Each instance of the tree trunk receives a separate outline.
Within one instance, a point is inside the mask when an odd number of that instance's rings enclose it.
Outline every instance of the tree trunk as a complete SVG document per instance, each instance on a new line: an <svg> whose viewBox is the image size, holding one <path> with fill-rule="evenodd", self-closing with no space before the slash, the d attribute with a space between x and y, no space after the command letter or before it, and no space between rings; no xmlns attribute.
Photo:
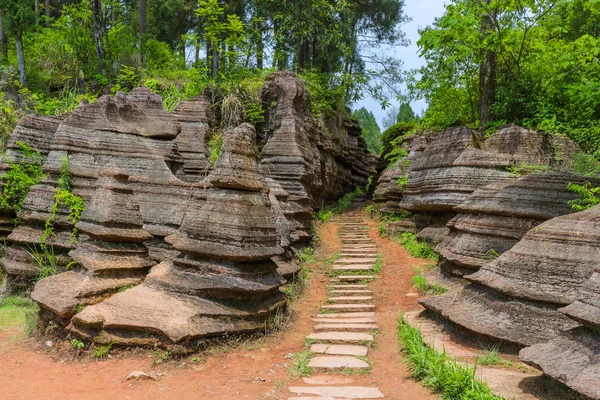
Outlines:
<svg viewBox="0 0 600 400"><path fill-rule="evenodd" d="M256 51L256 69L262 70L264 66L264 53L263 30L263 25L261 21L257 21L254 28L256 33L255 41Z"/></svg>
<svg viewBox="0 0 600 400"><path fill-rule="evenodd" d="M219 67L219 51L217 47L213 45L211 47L211 76L215 81L218 77Z"/></svg>
<svg viewBox="0 0 600 400"><path fill-rule="evenodd" d="M51 23L50 18L51 17L50 10L50 0L45 0L45 8L46 24L46 28L50 28L51 27Z"/></svg>
<svg viewBox="0 0 600 400"><path fill-rule="evenodd" d="M2 10L0 10L0 60L2 61L6 60L8 56L7 37L4 31L4 27L2 15Z"/></svg>
<svg viewBox="0 0 600 400"><path fill-rule="evenodd" d="M23 47L22 36L21 32L17 32L15 37L16 41L16 47L18 67L19 77L20 82L23 87L26 87L26 81L25 64Z"/></svg>
<svg viewBox="0 0 600 400"><path fill-rule="evenodd" d="M479 102L480 120L480 126L483 127L493 120L491 110L494 102L495 94L496 65L497 61L497 54L488 50L482 50L482 59L479 72L479 84L480 98ZM496 17L495 12L490 12L489 14L483 15L481 23L482 34L485 35L494 29L494 21Z"/></svg>
<svg viewBox="0 0 600 400"><path fill-rule="evenodd" d="M106 53L103 41L104 33L104 28L102 10L101 0L90 0L92 7L92 20L93 26L92 28L93 34L99 66L100 72L104 74L106 66L105 63L106 57Z"/></svg>
<svg viewBox="0 0 600 400"><path fill-rule="evenodd" d="M39 0L35 0L34 5L35 22L37 26L39 23L40 8L40 4Z"/></svg>

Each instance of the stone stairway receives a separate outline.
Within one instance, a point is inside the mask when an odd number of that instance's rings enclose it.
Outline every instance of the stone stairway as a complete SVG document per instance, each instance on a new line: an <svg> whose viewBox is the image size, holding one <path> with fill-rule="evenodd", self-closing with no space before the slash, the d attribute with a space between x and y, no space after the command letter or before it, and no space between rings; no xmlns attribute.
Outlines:
<svg viewBox="0 0 600 400"><path fill-rule="evenodd" d="M368 229L359 214L347 213L340 217L340 229L339 233L342 243L341 257L334 261L330 273L331 277L328 288L328 297L325 304L321 306L321 312L313 318L314 332L305 337L312 357L309 361L308 365L314 373L319 372L331 374L342 373L350 376L354 373L370 373L371 364L368 357L371 348L375 341L375 334L379 328L377 324L373 294L369 287L369 282L376 278L374 267L377 261L377 249L375 243L368 235ZM331 399L379 399L384 397L379 388L359 386L328 386L311 383L320 381L305 377L306 386L289 387L289 391L294 395L288 400Z"/></svg>

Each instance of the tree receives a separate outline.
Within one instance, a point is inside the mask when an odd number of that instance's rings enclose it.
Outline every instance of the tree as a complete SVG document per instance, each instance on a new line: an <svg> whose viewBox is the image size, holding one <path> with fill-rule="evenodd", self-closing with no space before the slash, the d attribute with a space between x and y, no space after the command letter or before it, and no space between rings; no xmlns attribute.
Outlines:
<svg viewBox="0 0 600 400"><path fill-rule="evenodd" d="M0 0L0 8L2 11L3 23L7 31L15 38L19 79L22 86L26 86L26 72L24 51L23 44L23 34L29 29L34 26L36 21L35 14L35 0Z"/></svg>
<svg viewBox="0 0 600 400"><path fill-rule="evenodd" d="M145 53L145 41L147 33L147 9L146 4L147 6L146 0L139 0L139 26L140 46L142 57Z"/></svg>
<svg viewBox="0 0 600 400"><path fill-rule="evenodd" d="M92 9L92 21L93 25L92 30L95 44L96 48L96 52L98 60L99 70L104 74L106 67L106 51L104 45L104 38L106 34L106 27L104 21L102 6L101 0L90 0Z"/></svg>
<svg viewBox="0 0 600 400"><path fill-rule="evenodd" d="M415 114L409 103L405 102L401 103L399 111L396 118L396 122L413 122L417 119L416 118Z"/></svg>
<svg viewBox="0 0 600 400"><path fill-rule="evenodd" d="M385 116L382 121L382 125L384 130L388 129L395 124L396 124L397 120L398 112L399 114L398 108L394 107L390 107L387 111Z"/></svg>
<svg viewBox="0 0 600 400"><path fill-rule="evenodd" d="M381 131L373 114L364 107L361 108L353 112L353 116L358 120L362 130L362 136L365 140L369 151L377 155L381 155L381 145L380 141Z"/></svg>

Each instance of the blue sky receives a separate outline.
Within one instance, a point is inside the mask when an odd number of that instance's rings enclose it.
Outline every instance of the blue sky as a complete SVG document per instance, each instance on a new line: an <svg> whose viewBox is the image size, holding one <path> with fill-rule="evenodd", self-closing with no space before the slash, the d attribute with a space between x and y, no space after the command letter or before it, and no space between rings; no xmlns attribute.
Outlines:
<svg viewBox="0 0 600 400"><path fill-rule="evenodd" d="M397 57L403 61L403 69L406 70L417 68L423 65L423 61L418 55L418 48L416 43L419 38L418 30L432 23L435 18L441 16L444 11L444 0L405 0L405 14L413 20L401 27L410 43L408 47L397 46L392 48L388 48L387 51L393 51ZM366 98L352 105L352 109L357 109L363 106L373 112L381 128L381 121L385 117L387 110L382 110L379 103L371 98ZM428 106L423 100L411 102L411 105L414 111L419 113ZM399 105L396 101L392 101L393 105L397 107Z"/></svg>

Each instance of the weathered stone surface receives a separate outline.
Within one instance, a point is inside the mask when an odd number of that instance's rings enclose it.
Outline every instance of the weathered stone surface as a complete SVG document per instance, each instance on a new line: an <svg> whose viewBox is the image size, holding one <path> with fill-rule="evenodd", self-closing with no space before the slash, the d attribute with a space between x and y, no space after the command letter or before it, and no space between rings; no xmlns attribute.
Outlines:
<svg viewBox="0 0 600 400"><path fill-rule="evenodd" d="M496 182L476 190L467 200L455 208L458 213L456 217L449 222L450 234L436 247L436 251L452 265L445 265L451 271L466 271L479 269L482 265L509 250L524 236L526 232L547 220L570 212L569 200L574 200L578 196L566 188L569 182L580 184L590 179L572 173L548 172L532 174L519 179ZM600 181L591 179L599 184Z"/></svg>
<svg viewBox="0 0 600 400"><path fill-rule="evenodd" d="M340 345L318 344L313 344L310 348L311 353L316 353L334 355L342 355L363 356L361 357L367 356L368 352L368 346L352 345Z"/></svg>
<svg viewBox="0 0 600 400"><path fill-rule="evenodd" d="M289 387L290 392L297 394L310 394L322 397L328 397L344 399L371 399L384 398L383 394L377 388L350 386L337 387L333 386L314 386L310 387Z"/></svg>
<svg viewBox="0 0 600 400"><path fill-rule="evenodd" d="M261 95L263 104L274 104L266 109L266 134L263 141L261 168L265 176L270 177L280 183L290 196L289 201L296 204L295 218L300 242L310 238L311 205L320 205L323 201L333 200L353 187L366 186L370 166L365 143L361 136L357 122L349 118L325 118L318 124L311 115L309 93L295 74L287 72L277 72L268 77Z"/></svg>
<svg viewBox="0 0 600 400"><path fill-rule="evenodd" d="M417 157L411 158L412 163L407 186L404 191L400 208L420 212L451 212L453 208L464 202L475 189L497 181L513 180L514 176L508 170L511 165L543 165L555 168L568 164L572 155L580 151L574 143L562 136L528 130L514 125L499 130L486 139L481 132L471 130L465 127L451 128L427 139L429 143Z"/></svg>
<svg viewBox="0 0 600 400"><path fill-rule="evenodd" d="M369 364L366 362L355 357L349 356L343 356L327 355L325 356L318 356L310 359L308 365L310 368L321 369L335 370L336 369L346 369L344 368L355 369L368 368Z"/></svg>
<svg viewBox="0 0 600 400"><path fill-rule="evenodd" d="M79 239L79 246L68 254L84 269L80 272L70 271L41 280L35 286L32 297L40 306L64 319L72 317L77 311L78 306L97 303L121 288L141 283L146 273L154 263L148 255L148 250L141 242L152 237L142 229L143 220L132 189L127 185L128 177L115 167L107 166L100 173L99 186L89 206L85 209L79 222L76 227L82 234Z"/></svg>
<svg viewBox="0 0 600 400"><path fill-rule="evenodd" d="M477 273L467 276L466 278L512 297L561 305L567 305L573 302L582 285L591 277L594 264L600 260L600 206L585 211L562 216L550 220L532 229L510 250L498 258L486 264Z"/></svg>
<svg viewBox="0 0 600 400"><path fill-rule="evenodd" d="M448 227L426 227L420 231L417 235L417 240L425 242L432 247L434 247L441 243L446 237L449 234L450 230Z"/></svg>
<svg viewBox="0 0 600 400"><path fill-rule="evenodd" d="M568 316L585 325L563 333L546 343L537 344L522 350L519 355L522 360L539 368L549 375L577 391L595 399L600 399L600 340L600 334L598 330L600 326L600 268L596 267L594 272L590 278L579 290L575 302L559 310Z"/></svg>
<svg viewBox="0 0 600 400"><path fill-rule="evenodd" d="M266 184L258 174L253 173L256 169L255 130L250 124L243 124L225 133L222 157L205 180L194 185L190 204L177 233L165 239L183 253L172 261L166 261L154 267L141 286L116 295L100 304L88 308L73 318L70 330L98 341L111 341L124 344L178 343L201 337L234 332L246 332L260 329L268 317L284 304L284 298L278 288L286 281L276 272L277 266L270 258L283 252L278 243L275 216L272 211ZM248 150L239 152L246 145Z"/></svg>
<svg viewBox="0 0 600 400"><path fill-rule="evenodd" d="M577 391L593 399L600 399L600 382L598 378L600 374L600 336L598 332L585 327L579 327L566 332L546 343L539 343L520 351L519 356L521 360L542 370L548 375Z"/></svg>
<svg viewBox="0 0 600 400"><path fill-rule="evenodd" d="M334 344L359 344L365 341L370 342L374 340L373 336L367 333L353 332L320 332L318 333L312 333L307 336L308 339L323 341Z"/></svg>

